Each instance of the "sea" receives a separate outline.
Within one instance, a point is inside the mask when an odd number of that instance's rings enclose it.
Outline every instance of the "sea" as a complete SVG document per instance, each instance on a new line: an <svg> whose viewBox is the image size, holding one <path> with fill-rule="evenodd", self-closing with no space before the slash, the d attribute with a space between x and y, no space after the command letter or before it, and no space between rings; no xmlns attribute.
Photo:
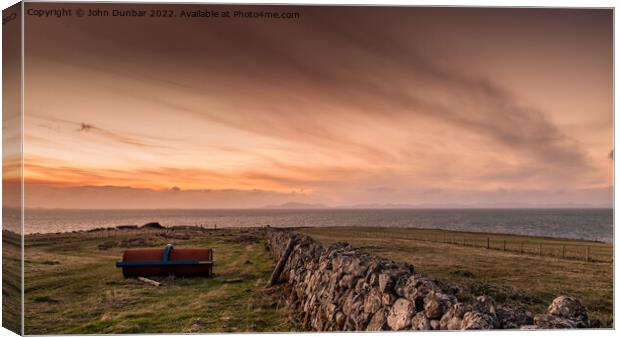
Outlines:
<svg viewBox="0 0 620 337"><path fill-rule="evenodd" d="M30 209L25 212L24 233L29 234L86 230L101 227L113 227L121 225L140 225L151 222L158 222L165 226L186 225L210 228L239 227L320 227L345 226L426 228L491 233L499 233L600 241L609 243L613 242L613 209L310 209L242 209L202 210L86 210Z"/></svg>

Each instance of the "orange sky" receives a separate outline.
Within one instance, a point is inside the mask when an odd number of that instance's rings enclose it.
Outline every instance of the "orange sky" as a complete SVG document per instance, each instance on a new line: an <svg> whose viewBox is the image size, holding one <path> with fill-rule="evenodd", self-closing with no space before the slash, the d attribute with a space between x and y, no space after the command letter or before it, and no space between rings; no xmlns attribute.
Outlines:
<svg viewBox="0 0 620 337"><path fill-rule="evenodd" d="M612 10L321 7L282 7L277 10L300 12L298 20L225 19L53 18L27 17L25 55L25 153L26 205L32 207L97 208L154 207L257 207L294 201L329 205L398 204L537 206L578 204L612 206ZM27 8L68 7L59 5L28 3ZM208 6L221 11L240 7ZM177 10L199 8L195 6L176 5ZM111 3L97 8L119 8Z"/></svg>

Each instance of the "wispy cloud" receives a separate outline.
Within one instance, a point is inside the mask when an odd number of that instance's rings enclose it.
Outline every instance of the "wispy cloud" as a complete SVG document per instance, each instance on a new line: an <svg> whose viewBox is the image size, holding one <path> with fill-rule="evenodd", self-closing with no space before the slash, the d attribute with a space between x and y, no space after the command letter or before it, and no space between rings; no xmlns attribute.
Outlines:
<svg viewBox="0 0 620 337"><path fill-rule="evenodd" d="M555 11L519 10L409 9L300 7L302 19L294 22L236 21L232 25L211 19L199 27L184 24L173 27L142 19L113 26L80 21L77 29L50 22L33 24L30 29L52 33L57 41L71 41L71 45L53 45L47 40L36 41L28 51L30 89L26 135L30 142L26 174L31 181L75 188L85 184L124 186L182 193L189 189L273 191L279 193L302 190L324 198L318 202L377 201L405 202L434 197L429 191L441 191L441 195L483 199L502 189L532 193L511 193L515 199L533 200L536 193L542 196L563 188L572 191L607 188L612 182L611 164L603 155L610 149L611 121L611 97L604 96L611 82L610 34L611 18L606 12L576 11L558 16ZM155 46L163 37L170 42L164 51ZM128 29L134 24L149 25L147 30ZM43 89L53 83L54 93ZM587 91L577 83L590 83Z"/></svg>

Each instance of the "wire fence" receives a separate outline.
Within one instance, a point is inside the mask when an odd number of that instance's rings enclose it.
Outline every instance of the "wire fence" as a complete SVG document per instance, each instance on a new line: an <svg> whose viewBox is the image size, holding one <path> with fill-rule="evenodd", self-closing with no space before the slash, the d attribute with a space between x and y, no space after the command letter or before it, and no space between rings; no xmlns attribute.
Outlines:
<svg viewBox="0 0 620 337"><path fill-rule="evenodd" d="M518 237L503 237L485 236L481 234L460 233L448 232L444 234L412 233L400 232L396 233L378 230L374 232L362 231L354 231L350 236L366 239L383 239L408 240L432 242L458 246L501 251L531 256L553 257L571 260L580 260L588 262L594 262L613 263L613 250L612 246L594 242L592 244L584 243L554 242L550 240L540 239L522 239Z"/></svg>
<svg viewBox="0 0 620 337"><path fill-rule="evenodd" d="M358 231L348 228L347 237L369 240L378 239L424 241L466 247L492 250L531 256L552 257L570 260L578 260L590 262L613 263L613 246L606 244L594 242L590 244L586 242L572 243L568 241L560 241L556 242L552 239L488 235L475 233L455 232L448 231L439 234L437 230L414 230L386 231L381 228L367 229ZM104 239L111 239L130 236L140 236L146 233L140 228L127 228L122 230L101 228L84 232L80 232L81 236L85 234L93 238ZM181 226L173 228L152 229L147 232L152 235L171 235L170 238L174 238L174 234L181 234L190 235L196 232L207 232L217 227L191 226ZM61 234L70 236L78 232Z"/></svg>

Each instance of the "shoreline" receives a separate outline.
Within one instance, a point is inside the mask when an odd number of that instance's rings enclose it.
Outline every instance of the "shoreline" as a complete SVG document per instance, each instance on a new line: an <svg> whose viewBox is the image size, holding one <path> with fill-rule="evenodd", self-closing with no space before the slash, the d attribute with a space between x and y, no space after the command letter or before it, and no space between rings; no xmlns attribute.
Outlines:
<svg viewBox="0 0 620 337"><path fill-rule="evenodd" d="M207 228L252 228L270 225L276 227L322 227L326 228L339 226L352 227L405 228L430 229L490 234L532 236L565 240L584 240L613 243L613 210L589 209L528 209L488 209L484 210L468 209L464 210L452 209L439 210L435 209L310 209L260 209L244 210L231 209L227 210L161 210L157 211L135 210L103 211L80 211L47 210L33 211L26 214L24 234L72 232L86 231L98 228L111 228L121 225L140 225L151 222L157 222L169 227L183 225Z"/></svg>
<svg viewBox="0 0 620 337"><path fill-rule="evenodd" d="M210 226L188 225L177 225L173 226L161 226L165 229L172 230L195 229L206 230L229 229L235 230L250 229L263 229L268 227L294 230L311 229L323 229L327 230L334 229L347 229L351 228L355 229L372 230L416 230L433 231L458 234L473 235L503 236L517 238L531 238L548 240L552 241L579 242L598 244L614 245L613 238L612 241L588 239L578 239L570 237L559 236L519 234L502 232L467 231L455 229L436 228L428 227L411 227L395 226L391 227L383 226L349 226L345 225L341 226L276 226L270 225L248 226L218 226L214 227ZM102 227L98 227L90 229L84 229L67 231L47 232L35 232L25 233L24 236L58 235L73 234L102 232L120 230L140 230L142 226L136 225L117 225L119 226ZM120 227L135 227L133 228L118 228ZM3 229L3 232L8 230Z"/></svg>

